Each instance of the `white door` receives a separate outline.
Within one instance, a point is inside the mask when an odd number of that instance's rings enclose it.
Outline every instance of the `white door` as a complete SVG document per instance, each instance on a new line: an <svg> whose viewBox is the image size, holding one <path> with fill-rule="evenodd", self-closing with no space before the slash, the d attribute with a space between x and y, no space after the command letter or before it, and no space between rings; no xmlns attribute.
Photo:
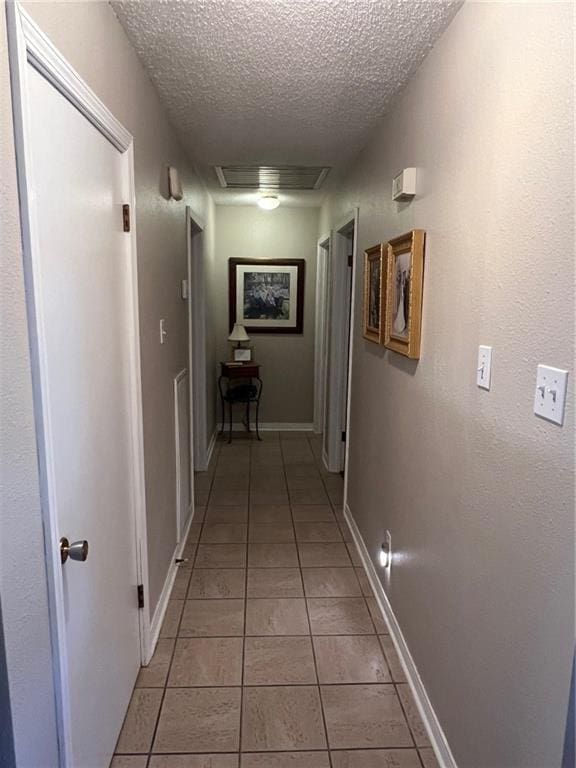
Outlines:
<svg viewBox="0 0 576 768"><path fill-rule="evenodd" d="M135 497L133 424L131 396L130 277L130 236L122 230L122 204L127 201L130 181L128 160L58 90L32 67L27 67L28 132L26 149L31 162L28 180L30 215L36 230L34 273L44 432L49 498L59 537L88 541L89 553L85 563L69 559L62 567L62 592L59 601L65 702L64 709L69 718L70 765L76 768L102 768L109 764L140 664L134 501Z"/></svg>

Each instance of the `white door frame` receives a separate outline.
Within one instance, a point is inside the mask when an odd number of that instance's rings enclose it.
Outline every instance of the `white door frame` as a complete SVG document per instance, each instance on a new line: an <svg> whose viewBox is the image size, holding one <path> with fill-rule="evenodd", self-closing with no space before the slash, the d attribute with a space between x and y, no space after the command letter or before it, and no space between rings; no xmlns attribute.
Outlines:
<svg viewBox="0 0 576 768"><path fill-rule="evenodd" d="M205 471L208 466L207 408L206 397L207 393L206 372L206 301L205 294L204 253L205 223L200 216L187 205L186 212L187 228L188 292L189 362L189 372L192 447L192 479L195 471ZM197 238L197 245L192 242Z"/></svg>
<svg viewBox="0 0 576 768"><path fill-rule="evenodd" d="M318 434L323 433L325 426L326 367L327 343L326 344L328 271L330 256L331 241L330 233L318 239L317 247L316 298L315 333L314 400L314 432Z"/></svg>
<svg viewBox="0 0 576 768"><path fill-rule="evenodd" d="M349 408L351 392L351 370L353 341L354 291L357 256L358 211L357 207L340 220L332 231L329 275L330 283L330 321L328 329L330 353L327 372L329 401L327 410L326 439L324 443L326 449L323 453L324 462L329 472L340 472L347 463L350 438L349 427ZM348 240L343 233L350 228L354 224L354 232L352 256L352 294L350 299L348 278L349 274L347 246ZM346 431L346 441L343 447L342 434ZM346 420L342 417L346 412Z"/></svg>
<svg viewBox="0 0 576 768"><path fill-rule="evenodd" d="M27 79L29 65L35 68L71 103L124 155L130 190L127 202L130 206L132 230L128 233L131 255L128 274L130 284L129 327L129 355L133 476L134 499L131 514L133 518L138 580L144 587L145 604L149 607L142 409L138 301L133 152L133 138L84 82L25 11L19 3L10 1L7 5L8 34L23 251L24 271L32 367L32 378L40 479L40 488L49 599L59 744L62 766L72 768L70 701L68 682L68 660L65 630L62 572L59 549L59 533L56 516L54 467L50 447L51 426L45 404L45 396L48 378L41 342L43 335L35 310L40 301L36 278L39 264L38 228L33 205L32 168L30 148L30 122ZM146 657L150 620L148 610L139 611L141 659Z"/></svg>
<svg viewBox="0 0 576 768"><path fill-rule="evenodd" d="M193 444L192 435L193 421L191 412L192 404L190 397L191 390L189 368L184 368L177 375L174 380L174 406L175 447L176 467L176 514L177 546L183 542L184 537L181 533L183 529L182 522L185 514L185 524L184 531L188 531L188 526L194 509ZM190 451L189 455L190 465L189 469L190 473L190 498L188 508L182 511L181 498L181 488L182 478L181 474L180 433L178 385L184 378L188 378L189 412L189 423L188 427L190 436Z"/></svg>

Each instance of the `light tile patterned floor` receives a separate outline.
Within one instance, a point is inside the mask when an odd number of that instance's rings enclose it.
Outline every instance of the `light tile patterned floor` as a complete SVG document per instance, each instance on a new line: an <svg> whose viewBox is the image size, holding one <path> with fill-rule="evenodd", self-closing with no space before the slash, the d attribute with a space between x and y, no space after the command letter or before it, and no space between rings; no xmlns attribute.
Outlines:
<svg viewBox="0 0 576 768"><path fill-rule="evenodd" d="M309 433L264 433L262 443L237 433L231 445L219 441L211 470L196 475L196 515L185 551L187 562L180 567L154 658L148 668L141 670L111 768L433 768L438 766L341 512L342 478L327 473L320 462L321 439Z"/></svg>

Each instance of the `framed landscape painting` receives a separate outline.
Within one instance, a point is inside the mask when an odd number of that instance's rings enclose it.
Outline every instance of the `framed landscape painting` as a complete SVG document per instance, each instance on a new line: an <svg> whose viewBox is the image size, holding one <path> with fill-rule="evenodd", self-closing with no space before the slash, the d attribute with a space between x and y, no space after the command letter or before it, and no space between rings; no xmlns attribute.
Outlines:
<svg viewBox="0 0 576 768"><path fill-rule="evenodd" d="M303 334L305 259L252 260L230 258L229 263L229 325L231 330L235 322L245 326L249 333L280 333Z"/></svg>
<svg viewBox="0 0 576 768"><path fill-rule="evenodd" d="M385 309L385 296L386 248L385 244L379 244L366 250L364 254L364 311L363 336L368 340L380 344L382 343L384 335Z"/></svg>
<svg viewBox="0 0 576 768"><path fill-rule="evenodd" d="M419 359L420 353L421 325L425 234L423 230L415 230L392 240L388 244L387 291L387 305L385 329L385 347L413 359Z"/></svg>

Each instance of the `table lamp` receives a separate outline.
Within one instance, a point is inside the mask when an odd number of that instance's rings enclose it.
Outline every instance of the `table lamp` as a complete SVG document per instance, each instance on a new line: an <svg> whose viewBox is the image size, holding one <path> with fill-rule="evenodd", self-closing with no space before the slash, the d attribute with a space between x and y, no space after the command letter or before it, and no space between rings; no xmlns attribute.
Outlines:
<svg viewBox="0 0 576 768"><path fill-rule="evenodd" d="M235 323L232 331L228 338L229 341L238 343L234 351L234 362L243 362L251 360L251 350L249 349L242 348L241 344L250 340L248 335L244 326L238 323Z"/></svg>

